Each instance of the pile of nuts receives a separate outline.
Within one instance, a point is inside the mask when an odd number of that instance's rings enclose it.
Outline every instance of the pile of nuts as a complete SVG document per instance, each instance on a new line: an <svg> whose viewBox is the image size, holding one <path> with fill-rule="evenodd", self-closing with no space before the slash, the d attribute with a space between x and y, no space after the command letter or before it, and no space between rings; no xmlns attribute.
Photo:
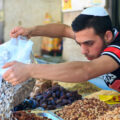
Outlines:
<svg viewBox="0 0 120 120"><path fill-rule="evenodd" d="M53 120L46 117L44 117L38 116L40 117L37 116L33 113L27 113L23 111L20 111L13 113L12 120Z"/></svg>
<svg viewBox="0 0 120 120"><path fill-rule="evenodd" d="M64 107L63 109L56 112L54 113L56 114L65 120L94 120L100 116L104 114L109 110L109 106L105 103L97 99L93 98L89 99L85 98L84 100L80 100L76 101L72 104Z"/></svg>
<svg viewBox="0 0 120 120"><path fill-rule="evenodd" d="M120 104L115 104L111 106L110 105L110 110L114 110L115 108L119 108L120 106Z"/></svg>
<svg viewBox="0 0 120 120"><path fill-rule="evenodd" d="M77 91L73 92L69 91L58 85L56 85L46 90L41 94L38 95L33 98L27 99L19 105L14 108L14 111L16 111L28 109L33 109L37 107L41 107L47 110L52 110L60 107L65 105L73 103L75 100L79 100L82 99L82 96L77 94L79 93L75 92Z"/></svg>
<svg viewBox="0 0 120 120"><path fill-rule="evenodd" d="M8 118L10 119L11 118L12 110L14 107L15 106L21 103L24 99L28 97L33 88L35 82L33 81L35 80L29 80L19 85L15 86L13 86L7 82L3 80L2 83L0 90L0 116L3 118L1 119Z"/></svg>
<svg viewBox="0 0 120 120"><path fill-rule="evenodd" d="M120 107L117 107L113 110L109 111L105 114L97 119L98 120L120 120Z"/></svg>

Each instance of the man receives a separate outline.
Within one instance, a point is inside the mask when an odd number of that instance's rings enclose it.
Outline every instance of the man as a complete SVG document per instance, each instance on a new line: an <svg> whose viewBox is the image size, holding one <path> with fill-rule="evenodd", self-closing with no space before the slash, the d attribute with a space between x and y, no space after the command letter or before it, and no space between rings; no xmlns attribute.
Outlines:
<svg viewBox="0 0 120 120"><path fill-rule="evenodd" d="M17 62L16 61L8 63L3 66L3 68L7 68L10 67L10 68L3 76L4 79L14 85L18 84L27 80L30 78L41 78L60 81L65 82L83 82L101 75L106 74L105 79L106 84L110 87L118 91L120 91L120 77L119 73L120 69L119 67L120 61L120 41L119 43L120 36L119 31L118 33L116 29L113 30L111 21L109 16L105 9L101 7L93 7L85 9L78 17L74 18L76 19L72 22L72 28L66 25L62 24L50 24L43 26L38 26L31 28L27 28L17 27L12 30L10 34L11 37L16 37L19 35L21 35L29 37L39 36L60 37L68 37L73 39L81 46L82 52L89 61L84 62L80 61L62 63L58 64L25 64Z"/></svg>

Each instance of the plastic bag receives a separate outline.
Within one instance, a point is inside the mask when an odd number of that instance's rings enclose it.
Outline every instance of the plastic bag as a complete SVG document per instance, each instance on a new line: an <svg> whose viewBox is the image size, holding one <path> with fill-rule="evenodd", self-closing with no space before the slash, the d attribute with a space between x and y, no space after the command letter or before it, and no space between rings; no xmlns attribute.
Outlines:
<svg viewBox="0 0 120 120"><path fill-rule="evenodd" d="M2 75L10 68L4 69L2 69L2 66L6 63L12 61L18 61L23 63L27 63L27 64L31 62L30 56L32 51L33 42L31 40L27 40L27 38L22 36L17 37L19 38L10 38L12 39L7 42L1 45L0 46L0 87L1 85L2 79Z"/></svg>

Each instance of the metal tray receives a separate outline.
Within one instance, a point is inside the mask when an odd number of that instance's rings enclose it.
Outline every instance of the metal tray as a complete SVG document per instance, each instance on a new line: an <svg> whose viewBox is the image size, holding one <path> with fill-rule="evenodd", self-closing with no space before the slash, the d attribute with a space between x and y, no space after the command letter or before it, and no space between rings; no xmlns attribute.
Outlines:
<svg viewBox="0 0 120 120"><path fill-rule="evenodd" d="M50 112L46 112L38 113L37 116L39 116L46 117L52 120L64 120L55 114L49 111Z"/></svg>

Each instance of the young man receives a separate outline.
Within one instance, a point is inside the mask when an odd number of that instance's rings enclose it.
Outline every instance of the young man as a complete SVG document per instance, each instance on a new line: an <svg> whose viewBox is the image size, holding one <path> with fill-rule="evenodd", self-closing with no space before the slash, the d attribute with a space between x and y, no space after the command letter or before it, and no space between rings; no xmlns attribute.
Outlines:
<svg viewBox="0 0 120 120"><path fill-rule="evenodd" d="M120 91L120 77L119 73L120 69L119 67L120 61L120 41L119 43L120 35L118 31L117 33L117 30L112 28L112 24L109 16L105 9L101 7L93 7L85 9L78 17L74 18L76 19L72 22L72 28L66 25L62 24L50 24L43 26L39 26L31 28L27 28L17 27L12 30L10 34L11 37L16 37L19 35L27 36L28 37L39 36L60 37L68 37L73 39L81 46L82 52L87 58L89 61L85 62L79 61L62 63L58 64L25 64L17 62L16 61L8 63L3 66L3 68L7 68L10 67L10 68L3 76L4 79L14 85L18 84L27 80L30 78L41 78L60 81L67 82L83 82L101 75L106 74L105 79L106 84L110 87L118 91Z"/></svg>

